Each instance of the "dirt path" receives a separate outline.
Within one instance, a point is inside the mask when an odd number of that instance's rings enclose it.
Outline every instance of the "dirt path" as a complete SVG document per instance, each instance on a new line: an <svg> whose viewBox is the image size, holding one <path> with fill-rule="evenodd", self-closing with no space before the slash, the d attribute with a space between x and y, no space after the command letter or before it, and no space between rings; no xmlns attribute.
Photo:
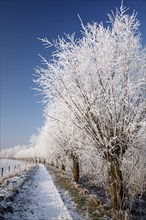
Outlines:
<svg viewBox="0 0 146 220"><path fill-rule="evenodd" d="M33 176L30 176L29 180L27 181L19 191L19 193L16 197L13 203L13 210L14 210L13 214L11 213L6 214L5 217L6 220L60 220L73 220L69 212L64 204L56 187L54 184L51 176L43 165L39 164L36 168Z"/></svg>

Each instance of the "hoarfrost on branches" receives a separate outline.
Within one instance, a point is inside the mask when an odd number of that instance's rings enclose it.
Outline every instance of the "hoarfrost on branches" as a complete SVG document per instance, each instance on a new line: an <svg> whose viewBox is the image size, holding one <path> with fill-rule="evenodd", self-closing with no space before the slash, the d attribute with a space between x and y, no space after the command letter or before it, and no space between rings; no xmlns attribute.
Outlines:
<svg viewBox="0 0 146 220"><path fill-rule="evenodd" d="M125 14L126 10L122 5L119 12L118 10L115 15L109 16L111 25L106 28L101 24L93 23L86 26L82 24L83 30L82 32L83 36L81 39L75 40L74 36L67 35L67 39L61 38L54 42L50 43L47 39L43 39L42 41L56 48L52 62L45 61L47 69L37 68L38 77L35 81L42 89L42 91L45 95L47 102L58 102L58 99L62 99L66 106L73 115L75 124L82 129L94 140L95 146L98 150L102 152L108 149L117 153L123 154L128 147L137 147L142 145L142 135L144 135L144 127L145 105L144 101L145 97L145 85L144 74L145 70L144 63L145 62L144 51L140 43L139 23L134 12L131 16Z"/></svg>

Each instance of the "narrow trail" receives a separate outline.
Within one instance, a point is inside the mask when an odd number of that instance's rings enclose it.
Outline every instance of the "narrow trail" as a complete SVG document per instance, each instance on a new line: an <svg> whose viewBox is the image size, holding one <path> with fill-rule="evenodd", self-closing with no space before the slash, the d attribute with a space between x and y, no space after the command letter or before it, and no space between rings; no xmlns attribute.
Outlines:
<svg viewBox="0 0 146 220"><path fill-rule="evenodd" d="M25 182L23 186L20 190L13 203L13 210L14 210L13 214L9 213L5 216L6 220L56 220L73 220L73 219L70 214L63 202L57 189L53 182L51 175L49 173L43 165L40 164L35 168L34 175L30 176L29 181Z"/></svg>

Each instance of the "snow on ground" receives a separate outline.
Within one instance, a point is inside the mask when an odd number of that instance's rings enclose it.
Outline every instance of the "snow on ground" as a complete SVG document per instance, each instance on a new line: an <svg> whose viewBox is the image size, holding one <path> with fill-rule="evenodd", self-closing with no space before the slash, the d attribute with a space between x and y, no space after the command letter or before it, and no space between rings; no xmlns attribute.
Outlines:
<svg viewBox="0 0 146 220"><path fill-rule="evenodd" d="M30 177L24 184L17 195L15 199L12 203L13 210L13 214L9 212L5 214L5 219L8 220L41 220L73 220L73 219L70 214L63 202L59 193L56 187L53 182L53 180L51 176L43 165L39 164L35 169L34 173L35 174L30 176Z"/></svg>
<svg viewBox="0 0 146 220"><path fill-rule="evenodd" d="M12 176L23 173L25 169L26 170L27 170L34 166L34 164L33 163L29 163L25 161L18 160L12 159L1 159L0 157L0 182L5 178L9 178L9 176ZM3 172L2 174L2 170L3 168Z"/></svg>

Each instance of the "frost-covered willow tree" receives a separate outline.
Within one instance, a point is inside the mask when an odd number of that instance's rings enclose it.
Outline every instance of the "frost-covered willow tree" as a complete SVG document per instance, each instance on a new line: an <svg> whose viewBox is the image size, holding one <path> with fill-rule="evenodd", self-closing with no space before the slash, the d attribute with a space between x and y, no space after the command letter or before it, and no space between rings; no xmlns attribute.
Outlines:
<svg viewBox="0 0 146 220"><path fill-rule="evenodd" d="M123 177L121 167L123 157L126 151L136 148L139 149L144 147L144 141L145 129L144 122L146 110L145 101L146 96L145 89L145 81L144 77L145 71L145 61L144 50L141 44L141 36L139 32L139 22L136 17L136 14L128 15L126 8L122 5L119 11L117 10L115 14L109 15L109 26L105 27L101 24L96 23L84 25L81 20L82 30L82 39L75 39L74 34L70 36L66 34L66 38L58 38L58 40L51 42L46 38L41 41L48 47L55 46L55 51L53 54L53 59L49 61L42 57L42 63L46 66L36 68L37 77L35 81L39 86L38 90L45 94L44 101L50 104L56 102L60 98L65 104L70 111L74 122L71 126L76 126L86 133L92 140L97 153L108 162L109 166L110 191L112 204L115 209L121 209L123 204L124 195L123 190ZM64 122L67 120L64 117Z"/></svg>

